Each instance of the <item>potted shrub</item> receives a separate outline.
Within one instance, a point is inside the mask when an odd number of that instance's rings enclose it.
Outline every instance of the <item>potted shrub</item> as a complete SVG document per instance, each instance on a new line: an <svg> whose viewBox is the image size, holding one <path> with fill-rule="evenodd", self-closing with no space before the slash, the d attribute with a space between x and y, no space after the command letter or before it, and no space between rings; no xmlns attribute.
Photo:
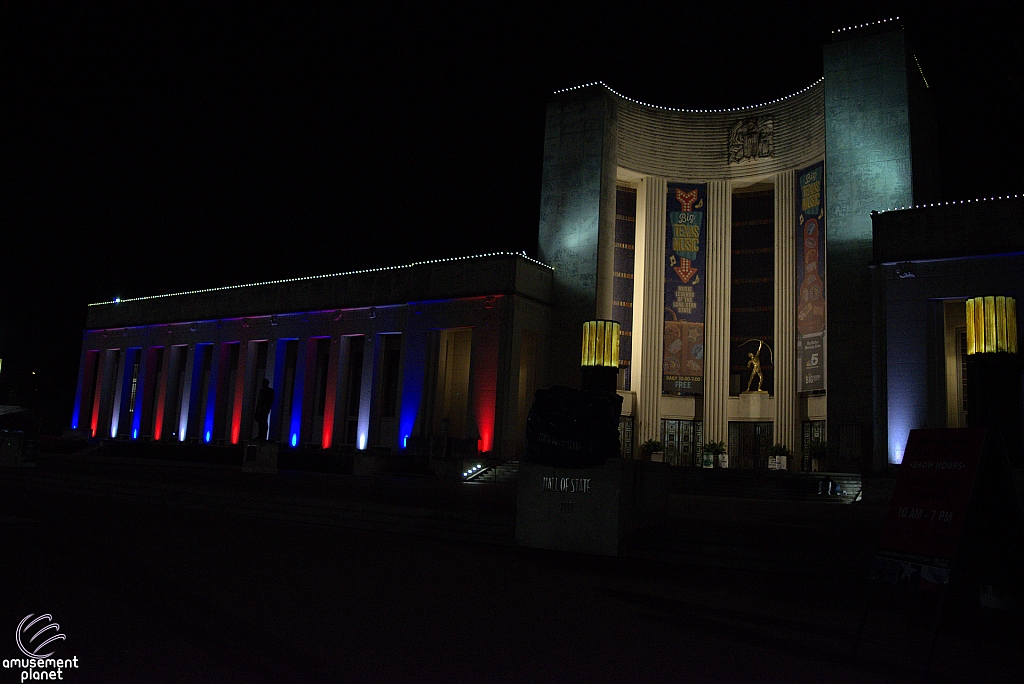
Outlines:
<svg viewBox="0 0 1024 684"><path fill-rule="evenodd" d="M653 439L649 439L640 446L640 451L642 460L652 461L656 461L660 462L664 460L664 444L658 440Z"/></svg>
<svg viewBox="0 0 1024 684"><path fill-rule="evenodd" d="M704 467L717 467L728 468L728 461L727 448L724 441L707 442L703 445L704 461ZM707 464L710 459L711 465Z"/></svg>

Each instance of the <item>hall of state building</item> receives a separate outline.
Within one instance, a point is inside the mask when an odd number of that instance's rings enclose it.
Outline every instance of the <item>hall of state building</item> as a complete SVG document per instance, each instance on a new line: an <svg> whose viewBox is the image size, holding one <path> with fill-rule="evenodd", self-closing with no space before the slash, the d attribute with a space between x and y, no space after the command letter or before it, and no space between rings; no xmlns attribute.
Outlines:
<svg viewBox="0 0 1024 684"><path fill-rule="evenodd" d="M275 388L269 435L285 449L391 454L438 453L465 461L518 459L535 390L556 385L579 387L581 334L585 321L610 320L619 323L618 392L624 397L620 430L623 457L640 458L640 444L653 439L663 442L665 462L698 467L703 443L725 442L729 468L767 469L769 447L783 443L795 452L786 468L872 472L899 461L908 430L941 420L956 426L957 309L946 305L980 294L1020 295L1020 238L978 246L958 244L934 263L954 264L972 291L961 291L940 264L934 293L918 296L896 271L899 264L915 263L916 255L889 234L923 222L941 234L951 211L977 211L1010 225L1021 219L1019 197L963 208L927 207L939 197L927 79L898 21L836 31L822 52L823 77L800 91L767 103L726 110L673 109L636 101L599 82L555 92L546 111L537 258L506 252L377 269L96 303L88 308L72 427L98 438L232 445L254 439L253 407L264 378ZM941 396L917 396L912 386L930 387L944 377ZM827 462L811 462L811 445L828 442ZM972 277L979 256L997 260ZM918 323L931 315L941 324ZM902 318L898 311L925 312Z"/></svg>

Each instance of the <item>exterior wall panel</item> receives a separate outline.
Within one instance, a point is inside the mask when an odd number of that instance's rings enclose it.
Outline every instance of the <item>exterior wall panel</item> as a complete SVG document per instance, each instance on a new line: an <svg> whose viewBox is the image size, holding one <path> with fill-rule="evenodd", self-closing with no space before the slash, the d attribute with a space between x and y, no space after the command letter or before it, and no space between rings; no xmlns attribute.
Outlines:
<svg viewBox="0 0 1024 684"><path fill-rule="evenodd" d="M413 436L419 444L429 443L432 427L424 417L425 395L433 392L427 367L434 363L427 340L437 329L474 328L472 403L467 409L486 450L501 458L515 457L522 449L522 435L512 434L521 406L503 395L519 387L501 374L520 365L504 357L513 354L525 329L540 341L535 346L534 382L546 387L547 362L543 348L549 329L550 268L514 254L467 260L470 277L486 273L477 284L495 284L498 290L461 298L435 299L426 297L367 307L282 311L241 318L235 310L223 318L196 320L196 316L138 324L157 316L150 308L206 313L226 304L223 300L209 306L218 293L200 293L90 307L89 323L119 320L128 326L91 328L84 333L81 376L95 375L94 382L79 381L79 396L89 393L88 411L102 427L96 431L104 438L115 428L120 438L134 439L128 415L139 416L142 397L157 392L154 404L163 401L162 437L204 441L208 431L212 442L244 440L252 436L254 404L263 378L270 379L275 392L270 431L271 439L329 447L342 444L338 430L347 430L347 382L349 343L364 345L355 447L362 449L377 445L400 451ZM385 335L402 335L395 416L380 416L382 355L378 352ZM140 368L134 412L128 408L134 354L163 347L160 387L149 388L155 369ZM445 288L415 290L410 283L437 283L438 273L393 273L388 288L390 300L410 294L433 295ZM248 289L250 295L268 294L269 301L281 300L274 287L291 288L291 283ZM325 386L323 425L315 422L318 398L314 391L317 381ZM450 272L446 262L405 269L417 272L439 267L441 277ZM265 367L256 368L261 345L266 347ZM286 298L296 308L304 302L292 292ZM289 344L294 346L293 368L285 355ZM469 286L455 282L446 285L451 292ZM320 345L325 339L329 345L326 363ZM170 309L161 308L170 299L179 299ZM155 408L154 429L162 412ZM93 371L84 369L92 358Z"/></svg>
<svg viewBox="0 0 1024 684"><path fill-rule="evenodd" d="M618 98L619 122L617 148L619 166L639 174L661 176L680 181L703 182L714 180L732 180L765 176L797 168L822 157L825 151L824 86L820 81L804 91L768 105L724 111L706 112L672 111L635 103L624 98ZM774 135L774 157L729 163L729 146L730 130L742 118L772 116Z"/></svg>

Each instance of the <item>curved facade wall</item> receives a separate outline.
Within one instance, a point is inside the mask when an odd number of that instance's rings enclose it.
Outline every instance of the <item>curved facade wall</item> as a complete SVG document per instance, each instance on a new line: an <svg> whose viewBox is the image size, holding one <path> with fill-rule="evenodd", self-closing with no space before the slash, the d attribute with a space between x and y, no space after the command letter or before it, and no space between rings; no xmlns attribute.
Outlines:
<svg viewBox="0 0 1024 684"><path fill-rule="evenodd" d="M541 205L540 258L555 267L555 302L566 325L552 347L557 383L572 384L579 323L590 318L608 318L614 316L630 318L629 390L637 443L662 437L664 421L687 421L690 427L699 423L703 441L730 441L734 423L756 423L772 440L795 446L799 438L801 417L808 418L807 401L799 404L795 384L795 321L792 304L796 293L796 171L823 162L826 150L825 89L821 80L797 94L760 106L718 111L678 111L637 103L599 83L559 94L549 108L545 144L545 171ZM707 261L703 323L704 379L695 395L665 393L662 376L666 287L665 268L666 212L680 208L668 183L696 183L705 186L706 241L701 248ZM753 249L764 253L766 271L752 280L770 281L765 294L769 321L761 332L773 345L786 347L776 355L781 363L772 396L738 396L734 337L744 332L733 323L737 311L749 311L752 302L731 300L736 278L750 282L745 264L734 265L737 253L752 251L743 239L733 245L733 204L739 193L770 195L757 221L767 226L767 244ZM634 218L608 203L622 185L635 189L637 200ZM633 222L635 245L622 245L616 236L616 221ZM633 269L621 272L623 248L634 253ZM633 278L633 288L617 288L614 281ZM625 290L634 293L630 302L620 301Z"/></svg>
<svg viewBox="0 0 1024 684"><path fill-rule="evenodd" d="M611 93L618 111L618 129L616 153L618 166L638 174L690 180L730 180L763 176L803 167L822 158L825 151L824 84L821 80L804 91L771 104L727 111L696 112L667 110L637 103ZM742 119L771 117L773 124L773 157L729 162L730 131Z"/></svg>

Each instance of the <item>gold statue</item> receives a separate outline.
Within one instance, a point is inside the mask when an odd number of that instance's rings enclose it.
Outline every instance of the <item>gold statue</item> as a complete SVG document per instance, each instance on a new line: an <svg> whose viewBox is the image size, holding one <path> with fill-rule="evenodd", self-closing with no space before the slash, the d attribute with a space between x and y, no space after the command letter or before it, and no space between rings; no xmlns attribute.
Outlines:
<svg viewBox="0 0 1024 684"><path fill-rule="evenodd" d="M758 381L757 393L767 393L762 389L764 377L760 357L762 349L767 347L771 355L773 356L771 348L761 340L748 340L745 344L756 341L759 345L757 351L752 353L748 351L748 358L747 367L752 369L748 382L748 386L746 392L752 392L751 388L755 377L757 377Z"/></svg>

